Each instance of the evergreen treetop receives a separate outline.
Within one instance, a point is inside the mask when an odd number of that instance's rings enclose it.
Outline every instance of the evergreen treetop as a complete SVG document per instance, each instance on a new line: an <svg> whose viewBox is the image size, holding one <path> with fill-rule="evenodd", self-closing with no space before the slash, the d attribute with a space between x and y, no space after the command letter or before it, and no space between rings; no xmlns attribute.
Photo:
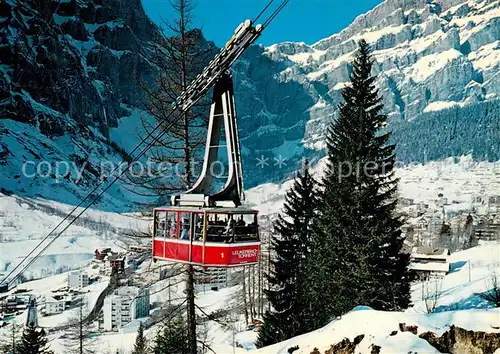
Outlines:
<svg viewBox="0 0 500 354"><path fill-rule="evenodd" d="M147 354L148 352L148 348L146 339L144 335L144 327L142 322L140 322L138 331L132 354Z"/></svg>
<svg viewBox="0 0 500 354"><path fill-rule="evenodd" d="M383 113L383 103L371 72L373 62L368 44L361 40L353 62L349 85L342 91L343 103L339 105L339 116L330 125L327 136L328 155L326 172L322 183L324 187L317 230L314 237L313 255L308 263L310 291L315 301L313 308L317 327L360 304L383 310L406 308L410 302L410 282L412 277L408 269L409 255L402 251L404 239L401 235L402 220L396 215L396 202L397 180L394 176L395 155L393 145L387 144L391 133L383 130L387 118Z"/></svg>
<svg viewBox="0 0 500 354"><path fill-rule="evenodd" d="M184 319L180 316L177 316L165 323L161 331L159 332L154 340L152 353L157 354L163 354L167 353L172 354L190 354L190 348L188 342L188 338L187 325Z"/></svg>
<svg viewBox="0 0 500 354"><path fill-rule="evenodd" d="M34 326L30 326L25 328L22 335L22 339L20 345L16 349L16 353L21 354L53 354L53 351L49 350L48 342L46 336L44 329L38 329Z"/></svg>

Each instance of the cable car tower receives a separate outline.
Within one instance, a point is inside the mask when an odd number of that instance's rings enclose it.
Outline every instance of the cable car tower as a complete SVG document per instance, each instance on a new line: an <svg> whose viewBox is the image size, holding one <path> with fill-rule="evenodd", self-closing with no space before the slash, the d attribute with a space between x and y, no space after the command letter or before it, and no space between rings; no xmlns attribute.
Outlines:
<svg viewBox="0 0 500 354"><path fill-rule="evenodd" d="M271 0L254 21L247 20L239 25L231 38L221 50L178 98L173 105L174 109L179 108L185 111L198 101L207 90L213 87L213 96L210 111L204 160L200 176L191 188L182 194L171 196L170 206L153 209L153 238L152 245L153 261L168 261L210 267L235 267L257 263L260 250L259 230L257 221L258 211L242 208L241 204L244 199L240 145L236 117L233 82L229 68L260 35L265 27L272 21L289 1L284 0L262 25L253 25L256 21L267 9L272 2ZM222 189L216 192L212 192L213 179L213 166L218 157L222 128L227 150L228 174Z"/></svg>

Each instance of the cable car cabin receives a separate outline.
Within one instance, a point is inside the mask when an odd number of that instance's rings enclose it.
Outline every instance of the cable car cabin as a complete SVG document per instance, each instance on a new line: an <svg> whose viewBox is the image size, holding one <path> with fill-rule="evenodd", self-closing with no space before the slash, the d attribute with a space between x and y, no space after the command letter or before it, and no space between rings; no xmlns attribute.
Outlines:
<svg viewBox="0 0 500 354"><path fill-rule="evenodd" d="M260 243L257 219L257 211L239 208L207 208L185 207L167 207L154 209L153 234L153 261L163 260L210 267L234 267L253 264L257 263L260 250Z"/></svg>

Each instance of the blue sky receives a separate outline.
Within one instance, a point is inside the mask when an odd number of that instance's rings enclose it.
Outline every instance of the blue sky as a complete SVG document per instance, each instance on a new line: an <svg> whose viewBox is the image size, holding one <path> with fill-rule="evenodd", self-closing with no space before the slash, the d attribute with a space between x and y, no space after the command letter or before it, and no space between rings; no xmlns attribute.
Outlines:
<svg viewBox="0 0 500 354"><path fill-rule="evenodd" d="M304 42L311 44L330 35L338 32L351 23L354 18L379 4L382 0L290 0L288 5L265 31L258 41L265 45L286 41ZM193 26L202 28L207 39L215 41L218 46L222 46L228 40L239 23L248 18L253 19L264 7L269 0L196 0L197 5L194 11L194 17ZM172 19L170 0L142 0L146 13L159 25L163 19ZM277 5L281 0L274 1Z"/></svg>

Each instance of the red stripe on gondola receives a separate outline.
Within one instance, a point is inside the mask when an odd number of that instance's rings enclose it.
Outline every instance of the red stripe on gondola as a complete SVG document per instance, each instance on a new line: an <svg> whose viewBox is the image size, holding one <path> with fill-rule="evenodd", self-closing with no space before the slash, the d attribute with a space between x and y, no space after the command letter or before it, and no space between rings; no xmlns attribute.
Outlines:
<svg viewBox="0 0 500 354"><path fill-rule="evenodd" d="M254 264L258 262L260 247L260 243L256 242L235 244L213 243L207 243L193 242L192 244L188 241L161 239L154 239L153 250L153 257L157 260L166 260L205 266L209 266L229 267L241 265ZM189 260L190 247L192 247L191 252L192 258ZM203 259L203 248L205 251L205 259Z"/></svg>

